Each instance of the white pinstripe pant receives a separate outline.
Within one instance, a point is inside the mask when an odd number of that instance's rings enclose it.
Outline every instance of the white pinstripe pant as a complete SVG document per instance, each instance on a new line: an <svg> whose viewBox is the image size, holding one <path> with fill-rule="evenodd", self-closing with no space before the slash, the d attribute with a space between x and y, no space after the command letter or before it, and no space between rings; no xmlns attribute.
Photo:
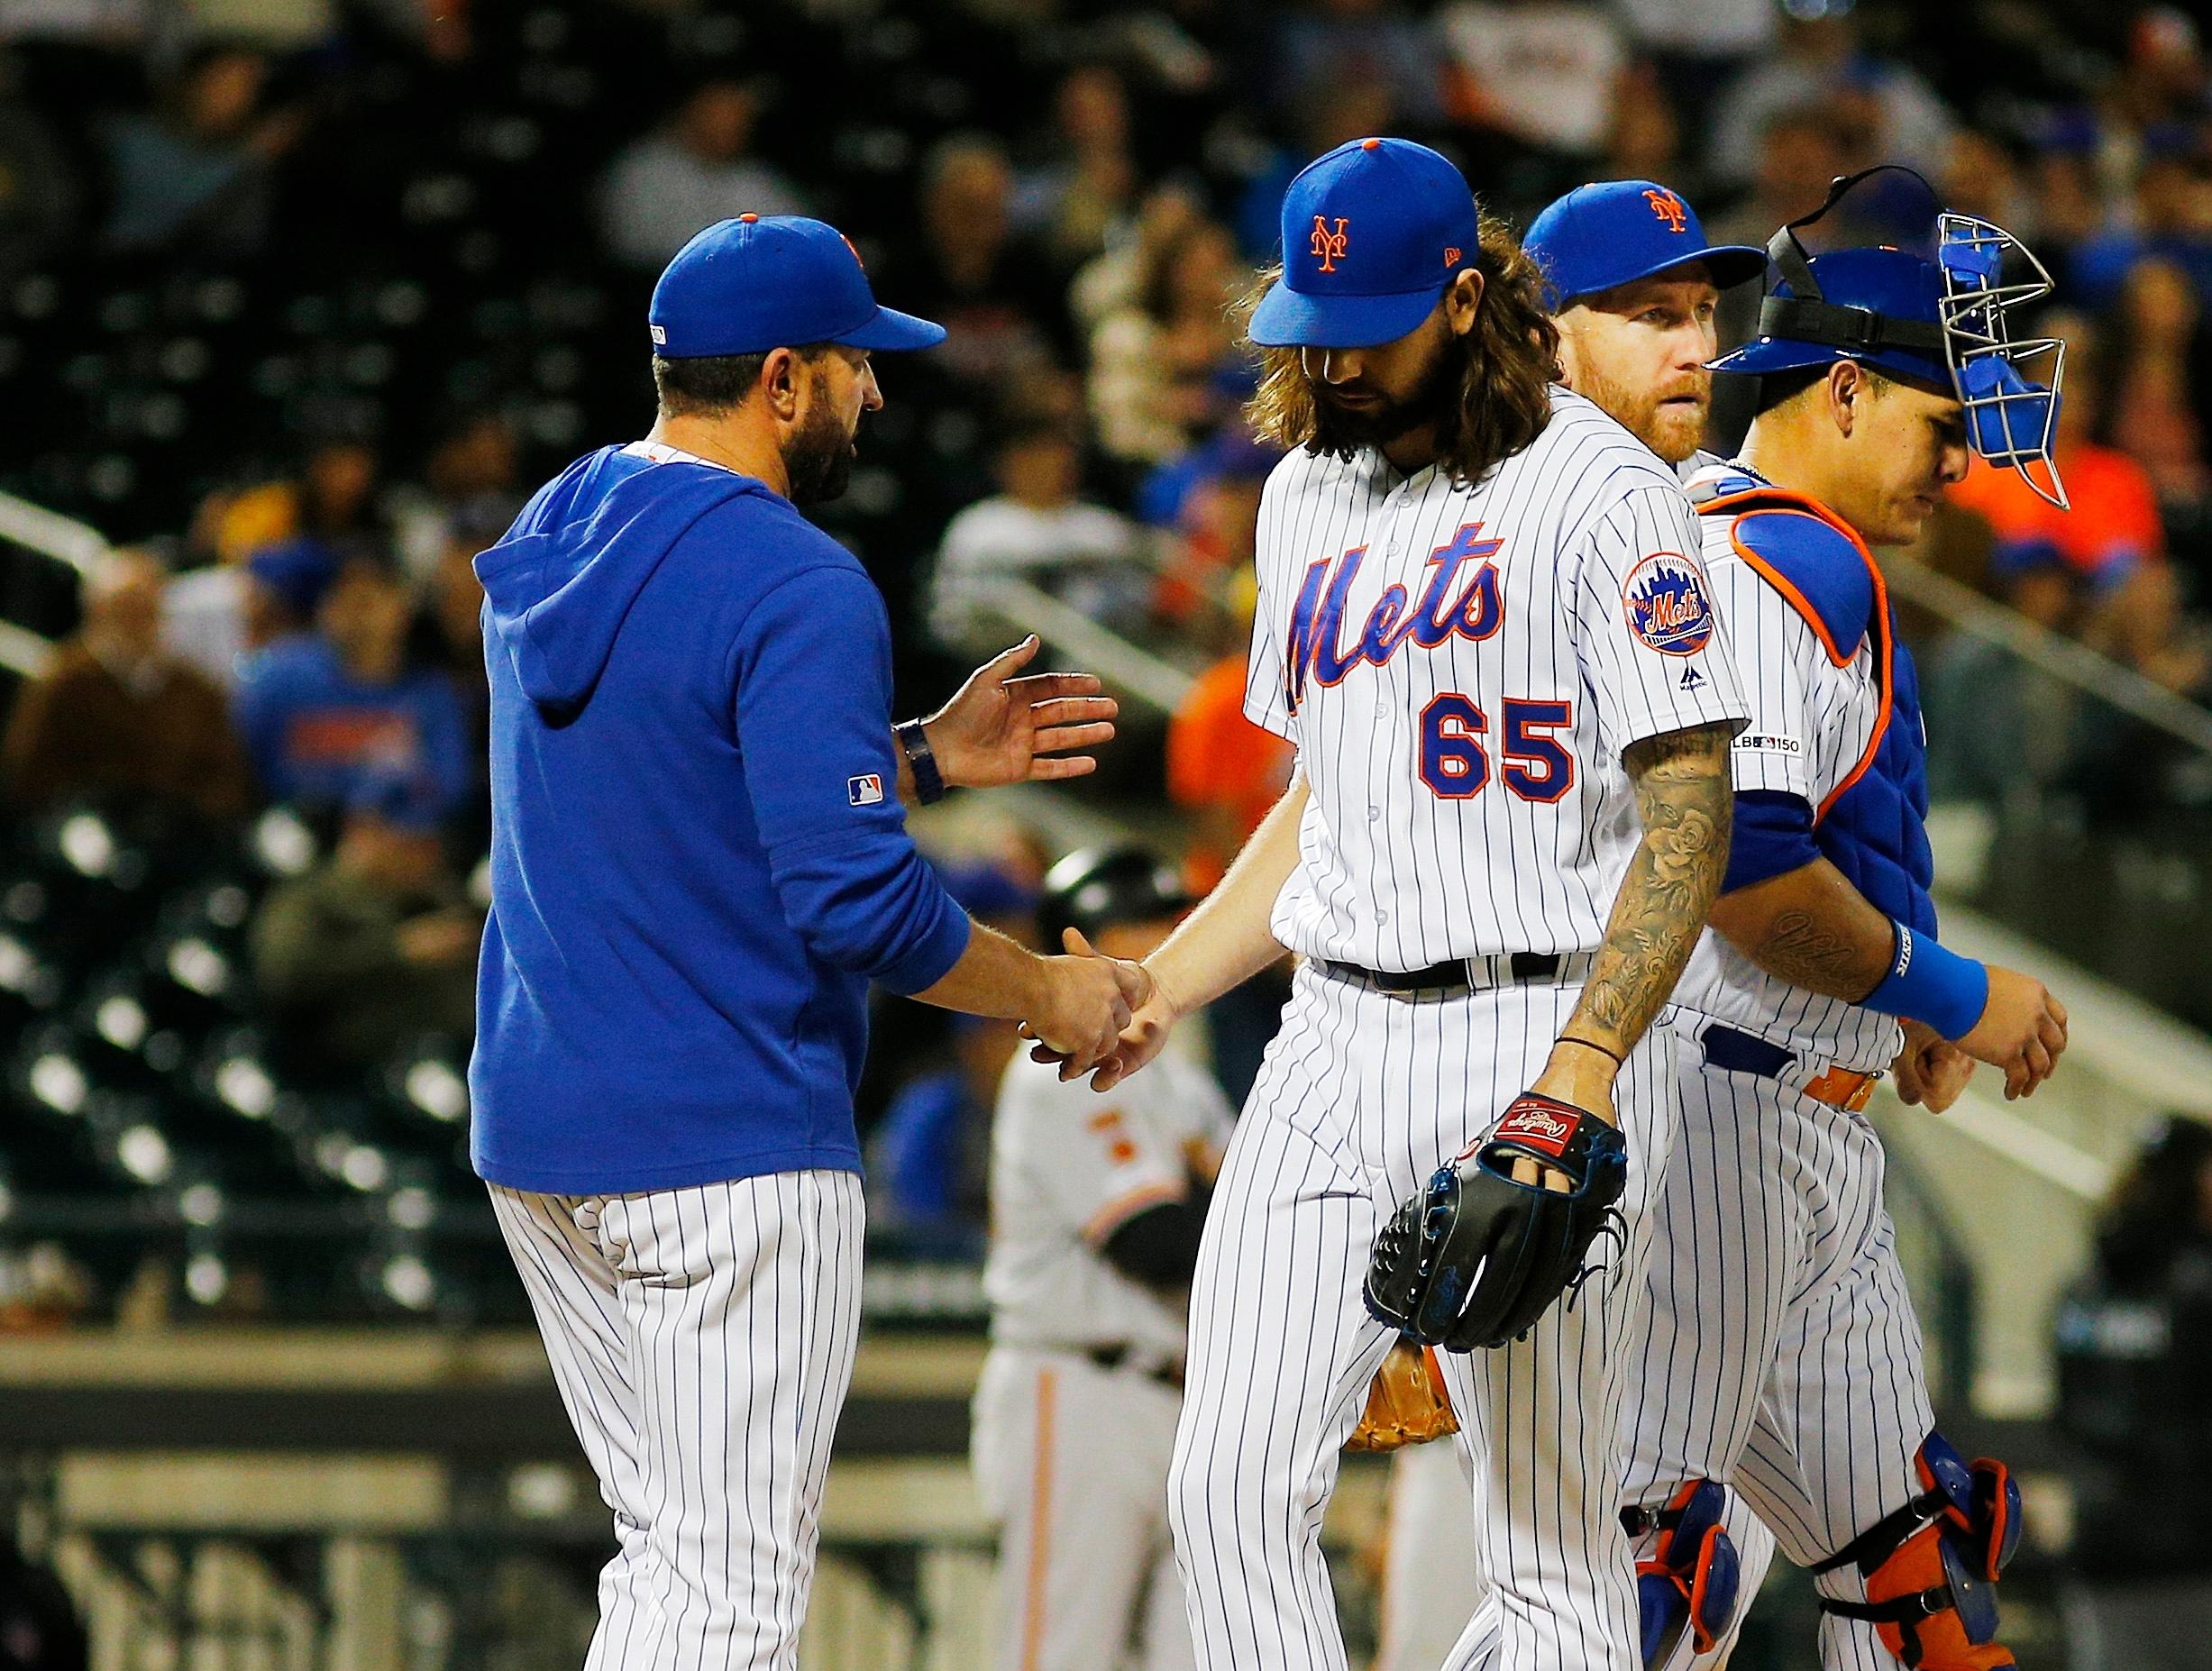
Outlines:
<svg viewBox="0 0 2212 1671"><path fill-rule="evenodd" d="M1834 1552L1920 1489L1913 1458L1934 1422L1925 1384L1923 1343L1883 1202L1884 1156L1879 1139L1862 1118L1826 1106L1777 1081L1708 1067L1692 1035L1705 1021L1681 1011L1683 1133L1661 1192L1650 1306L1638 1349L1642 1389L1629 1416L1628 1501L1650 1502L1693 1476L1726 1480L1769 1528L1790 1560L1807 1566ZM1889 1671L1896 1664L1869 1624L1823 1616L1820 1653L1825 1671ZM1863 1599L1855 1570L1820 1578L1822 1593L1843 1599Z"/></svg>
<svg viewBox="0 0 2212 1671"><path fill-rule="evenodd" d="M849 1383L857 1336L864 1209L857 1174L812 1170L677 1190L606 1197L547 1196L490 1187L493 1206L534 1307L562 1401L614 1516L620 1550L599 1575L599 1618L585 1671L793 1671L818 1539L818 1512L833 1433Z"/></svg>
<svg viewBox="0 0 2212 1671"><path fill-rule="evenodd" d="M1374 1235L1395 1205L1482 1132L1540 1070L1578 989L1539 984L1414 1003L1394 999L1307 966L1298 973L1289 1010L1234 1137L1209 1216L1193 1283L1190 1378L1170 1475L1169 1507L1202 1671L1343 1671L1347 1659L1319 1538L1340 1452L1391 1337L1367 1315L1358 1294ZM1630 1546L1618 1523L1619 1426L1633 1312L1642 1304L1646 1208L1676 1120L1672 1035L1662 1025L1632 1053L1615 1090L1629 1150L1628 1241L1571 1306L1554 1306L1526 1341L1493 1352L1441 1356L1470 1457L1490 1504L1480 1541L1482 1563L1503 1603L1511 1671L1638 1671L1637 1610Z"/></svg>

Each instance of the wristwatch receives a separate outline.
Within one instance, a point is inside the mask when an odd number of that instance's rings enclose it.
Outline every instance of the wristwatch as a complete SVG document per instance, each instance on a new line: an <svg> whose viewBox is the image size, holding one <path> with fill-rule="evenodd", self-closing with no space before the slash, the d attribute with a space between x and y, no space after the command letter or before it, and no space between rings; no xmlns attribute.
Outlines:
<svg viewBox="0 0 2212 1671"><path fill-rule="evenodd" d="M900 723L894 726L894 735L911 772L919 801L924 805L933 804L943 799L946 788L925 733L923 721L916 719Z"/></svg>

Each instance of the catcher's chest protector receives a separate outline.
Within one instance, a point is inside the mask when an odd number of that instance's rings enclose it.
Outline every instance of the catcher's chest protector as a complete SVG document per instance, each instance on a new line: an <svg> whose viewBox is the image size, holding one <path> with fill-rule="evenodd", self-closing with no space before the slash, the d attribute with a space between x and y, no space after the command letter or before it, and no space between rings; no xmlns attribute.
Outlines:
<svg viewBox="0 0 2212 1671"><path fill-rule="evenodd" d="M1734 470L1713 482L1698 508L1707 522L1707 562L1733 553L1753 566L1807 622L1838 663L1860 653L1870 655L1888 712L1853 779L1817 813L1814 837L1821 852L1877 908L1921 932L1935 932L1932 854L1924 826L1927 808L1925 735L1915 665L1908 649L1895 639L1894 622L1879 569L1855 534L1816 501Z"/></svg>

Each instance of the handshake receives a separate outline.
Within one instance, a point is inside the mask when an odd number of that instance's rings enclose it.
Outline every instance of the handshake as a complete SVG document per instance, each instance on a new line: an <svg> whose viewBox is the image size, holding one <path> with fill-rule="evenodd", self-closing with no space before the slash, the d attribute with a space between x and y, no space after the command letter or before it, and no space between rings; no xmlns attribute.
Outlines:
<svg viewBox="0 0 2212 1671"><path fill-rule="evenodd" d="M1152 977L1140 963L1106 956L1093 949L1079 930L1070 927L1064 934L1065 954L1041 957L1035 998L1021 1017L1021 1036L1035 1041L1037 1059L1061 1063L1063 1080L1086 1073L1116 1055L1123 1032L1155 993Z"/></svg>

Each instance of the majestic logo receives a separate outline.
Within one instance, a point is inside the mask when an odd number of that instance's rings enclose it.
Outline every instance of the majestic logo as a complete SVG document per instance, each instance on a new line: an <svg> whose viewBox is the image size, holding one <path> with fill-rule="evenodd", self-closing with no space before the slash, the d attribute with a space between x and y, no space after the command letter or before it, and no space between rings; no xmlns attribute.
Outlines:
<svg viewBox="0 0 2212 1671"><path fill-rule="evenodd" d="M855 808L882 803L884 797L883 782L880 774L858 774L848 779L848 804Z"/></svg>
<svg viewBox="0 0 2212 1671"><path fill-rule="evenodd" d="M1316 213L1309 242L1310 251L1319 260L1321 272L1336 272L1335 260L1345 255L1348 244L1348 217L1336 217L1333 233L1330 228L1327 218Z"/></svg>
<svg viewBox="0 0 2212 1671"><path fill-rule="evenodd" d="M1700 689L1706 680L1705 676L1696 667L1692 666L1684 669L1678 683L1682 689L1691 691Z"/></svg>
<svg viewBox="0 0 2212 1671"><path fill-rule="evenodd" d="M1680 553L1663 552L1646 556L1632 571L1623 590L1623 607L1629 626L1642 644L1662 654L1688 657L1703 650L1712 639L1716 618L1696 568Z"/></svg>
<svg viewBox="0 0 2212 1671"><path fill-rule="evenodd" d="M1337 558L1318 560L1309 567L1290 614L1284 695L1293 713L1303 697L1309 670L1322 687L1334 687L1363 662L1382 667L1409 641L1431 651L1455 636L1478 641L1493 636L1504 621L1498 570L1488 560L1503 547L1499 540L1480 538L1481 522L1464 525L1449 543L1434 549L1427 562L1429 576L1416 602L1405 586L1394 582L1385 587L1352 647L1340 647L1348 594L1367 555L1367 547L1354 547ZM1454 589L1460 569L1470 561L1480 564L1470 579Z"/></svg>
<svg viewBox="0 0 2212 1671"><path fill-rule="evenodd" d="M1563 1155L1579 1125L1578 1119L1532 1105L1511 1110L1494 1133L1491 1141L1517 1141L1558 1155Z"/></svg>
<svg viewBox="0 0 2212 1671"><path fill-rule="evenodd" d="M1677 234L1685 232L1687 212L1680 198L1671 191L1661 189L1647 189L1642 194L1657 218L1665 223L1670 232Z"/></svg>

